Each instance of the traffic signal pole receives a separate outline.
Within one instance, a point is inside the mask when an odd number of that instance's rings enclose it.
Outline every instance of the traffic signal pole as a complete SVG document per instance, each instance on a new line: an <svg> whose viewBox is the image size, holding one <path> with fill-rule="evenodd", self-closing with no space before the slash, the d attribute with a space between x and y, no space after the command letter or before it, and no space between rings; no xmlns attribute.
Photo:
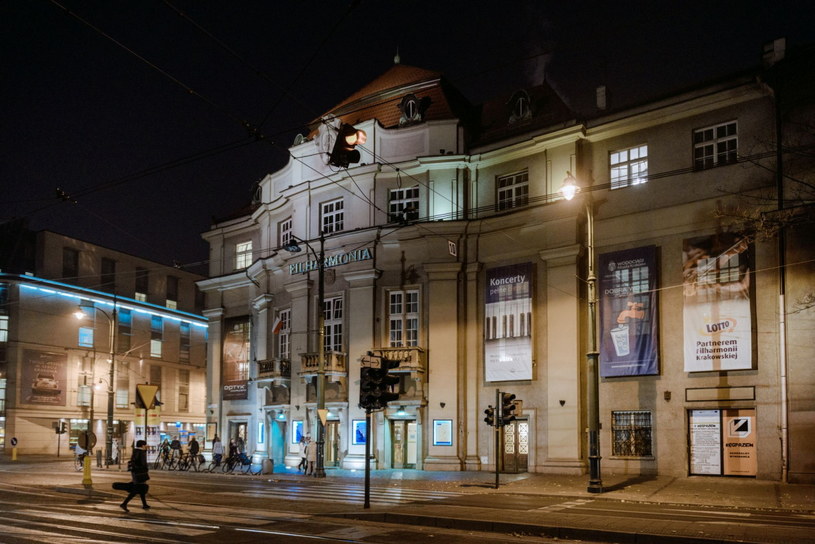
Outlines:
<svg viewBox="0 0 815 544"><path fill-rule="evenodd" d="M499 424L502 416L501 409L501 393L499 389L496 389L495 419L494 423L495 441L495 489L499 488L500 481L499 472L499 463L501 450L500 437L501 439L500 430L501 428Z"/></svg>
<svg viewBox="0 0 815 544"><path fill-rule="evenodd" d="M371 430L371 409L367 407L365 412L366 416L366 428L365 451L365 472L364 509L370 509L370 474Z"/></svg>

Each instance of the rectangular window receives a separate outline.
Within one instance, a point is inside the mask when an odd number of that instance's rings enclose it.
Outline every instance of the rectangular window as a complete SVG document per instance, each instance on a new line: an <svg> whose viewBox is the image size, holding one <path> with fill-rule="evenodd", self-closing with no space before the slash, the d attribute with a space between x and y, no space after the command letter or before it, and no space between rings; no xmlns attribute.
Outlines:
<svg viewBox="0 0 815 544"><path fill-rule="evenodd" d="M151 357L160 358L162 355L163 331L163 319L159 316L151 316L151 338L150 349Z"/></svg>
<svg viewBox="0 0 815 544"><path fill-rule="evenodd" d="M190 375L190 371L185 369L180 369L178 372L178 412L189 412L189 397Z"/></svg>
<svg viewBox="0 0 815 544"><path fill-rule="evenodd" d="M172 276L167 276L166 281L166 308L177 309L179 296L179 278Z"/></svg>
<svg viewBox="0 0 815 544"><path fill-rule="evenodd" d="M185 322L181 322L179 327L180 331L179 363L190 363L190 334L191 328L189 323Z"/></svg>
<svg viewBox="0 0 815 544"><path fill-rule="evenodd" d="M738 145L737 122L733 121L693 131L694 151L694 169L700 170L737 162L737 149Z"/></svg>
<svg viewBox="0 0 815 544"><path fill-rule="evenodd" d="M282 248L290 244L292 235L292 218L290 217L278 223L278 246Z"/></svg>
<svg viewBox="0 0 815 544"><path fill-rule="evenodd" d="M290 360L291 356L291 346L290 342L291 326L291 313L290 309L286 309L280 311L278 316L280 320L278 336L278 355L280 359L286 360Z"/></svg>
<svg viewBox="0 0 815 544"><path fill-rule="evenodd" d="M652 457L652 428L650 411L612 411L612 435L613 439L612 456L619 457Z"/></svg>
<svg viewBox="0 0 815 544"><path fill-rule="evenodd" d="M126 368L124 369L120 369L116 377L116 389L115 398L116 408L121 409L126 409L130 408L129 399L129 387L128 372Z"/></svg>
<svg viewBox="0 0 815 544"><path fill-rule="evenodd" d="M236 244L235 251L236 258L235 267L237 270L246 268L252 264L252 256L253 252L252 245L252 241L247 241Z"/></svg>
<svg viewBox="0 0 815 544"><path fill-rule="evenodd" d="M132 331L132 311L128 309L117 309L117 326L118 326L116 347L118 352L126 352L131 349Z"/></svg>
<svg viewBox="0 0 815 544"><path fill-rule="evenodd" d="M146 302L149 291L149 270L137 266L135 276L135 293L134 298L139 301Z"/></svg>
<svg viewBox="0 0 815 544"><path fill-rule="evenodd" d="M404 222L418 219L419 209L419 186L408 188L391 189L389 196L389 213L390 221L395 222Z"/></svg>
<svg viewBox="0 0 815 544"><path fill-rule="evenodd" d="M324 350L341 352L343 344L343 300L341 296L324 298Z"/></svg>
<svg viewBox="0 0 815 544"><path fill-rule="evenodd" d="M149 383L158 386L158 390L156 394L156 399L160 401L161 394L162 372L162 366L153 364L149 368Z"/></svg>
<svg viewBox="0 0 815 544"><path fill-rule="evenodd" d="M64 247L63 253L62 279L66 281L75 280L79 277L79 251L72 248Z"/></svg>
<svg viewBox="0 0 815 544"><path fill-rule="evenodd" d="M389 347L411 347L418 346L419 300L419 290L389 291Z"/></svg>
<svg viewBox="0 0 815 544"><path fill-rule="evenodd" d="M116 286L116 260L102 257L101 262L101 272L100 277L101 285L101 289L110 292L115 292Z"/></svg>
<svg viewBox="0 0 815 544"><path fill-rule="evenodd" d="M0 315L0 343L8 342L9 319L7 315Z"/></svg>
<svg viewBox="0 0 815 544"><path fill-rule="evenodd" d="M321 204L321 221L322 233L327 234L343 231L344 227L344 203L342 199Z"/></svg>
<svg viewBox="0 0 815 544"><path fill-rule="evenodd" d="M498 177L497 182L497 208L499 211L527 205L529 195L528 176L528 172L520 172L514 174Z"/></svg>
<svg viewBox="0 0 815 544"><path fill-rule="evenodd" d="M78 336L78 346L81 347L94 348L94 329L91 327L80 326Z"/></svg>
<svg viewBox="0 0 815 544"><path fill-rule="evenodd" d="M84 384L80 384L77 389L77 406L90 406L91 402L91 386Z"/></svg>
<svg viewBox="0 0 815 544"><path fill-rule="evenodd" d="M642 145L634 147L611 152L609 158L611 189L616 189L641 184L647 182L648 170L648 149L647 145Z"/></svg>
<svg viewBox="0 0 815 544"><path fill-rule="evenodd" d="M0 378L0 412L5 412L7 382L6 378Z"/></svg>

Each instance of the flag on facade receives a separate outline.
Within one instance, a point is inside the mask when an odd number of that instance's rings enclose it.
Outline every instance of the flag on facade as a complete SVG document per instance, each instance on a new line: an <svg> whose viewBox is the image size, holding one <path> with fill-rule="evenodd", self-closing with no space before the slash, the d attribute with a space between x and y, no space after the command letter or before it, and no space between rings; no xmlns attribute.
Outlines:
<svg viewBox="0 0 815 544"><path fill-rule="evenodd" d="M273 334L279 334L283 324L281 319L278 315L275 320L272 327L273 331Z"/></svg>

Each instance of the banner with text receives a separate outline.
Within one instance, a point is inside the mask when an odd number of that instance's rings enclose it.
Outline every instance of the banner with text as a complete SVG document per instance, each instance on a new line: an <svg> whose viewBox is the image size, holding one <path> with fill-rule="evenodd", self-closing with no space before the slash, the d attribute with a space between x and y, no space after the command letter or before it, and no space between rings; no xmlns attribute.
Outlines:
<svg viewBox="0 0 815 544"><path fill-rule="evenodd" d="M656 246L647 246L599 255L600 339L600 376L605 377L645 375L659 374L658 353L658 319L657 296Z"/></svg>
<svg viewBox="0 0 815 544"><path fill-rule="evenodd" d="M250 349L250 324L249 317L241 317L239 318L231 318L224 320L224 332L222 366L222 378L223 400L244 400L248 398L249 359Z"/></svg>
<svg viewBox="0 0 815 544"><path fill-rule="evenodd" d="M749 262L749 244L744 237L731 233L687 239L683 243L683 300L685 371L689 372L749 369L753 367L752 346L752 322L750 293L751 273Z"/></svg>
<svg viewBox="0 0 815 544"><path fill-rule="evenodd" d="M532 379L532 347L531 343L532 321L532 280L535 268L533 263L523 263L486 270L485 321L485 375L487 381L499 381L528 380Z"/></svg>

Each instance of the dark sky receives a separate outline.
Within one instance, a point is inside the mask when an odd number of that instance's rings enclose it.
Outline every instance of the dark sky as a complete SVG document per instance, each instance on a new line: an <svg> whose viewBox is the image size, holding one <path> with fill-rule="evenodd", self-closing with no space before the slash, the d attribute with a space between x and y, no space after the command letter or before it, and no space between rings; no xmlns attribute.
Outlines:
<svg viewBox="0 0 815 544"><path fill-rule="evenodd" d="M0 0L0 222L28 216L31 229L47 229L166 263L194 263L207 259L207 247L199 235L210 227L212 216L221 217L249 203L253 183L286 163L286 149L310 121L391 67L397 46L402 63L441 71L473 102L541 80L543 74L576 107L592 103L595 86L606 83L615 102L624 103L753 66L759 62L763 43L784 35L789 45L815 43L815 17L810 3L777 1L583 2L448 0L362 0L352 7L348 0L264 0L237 2L195 0ZM71 197L67 201L56 198L57 186Z"/></svg>

